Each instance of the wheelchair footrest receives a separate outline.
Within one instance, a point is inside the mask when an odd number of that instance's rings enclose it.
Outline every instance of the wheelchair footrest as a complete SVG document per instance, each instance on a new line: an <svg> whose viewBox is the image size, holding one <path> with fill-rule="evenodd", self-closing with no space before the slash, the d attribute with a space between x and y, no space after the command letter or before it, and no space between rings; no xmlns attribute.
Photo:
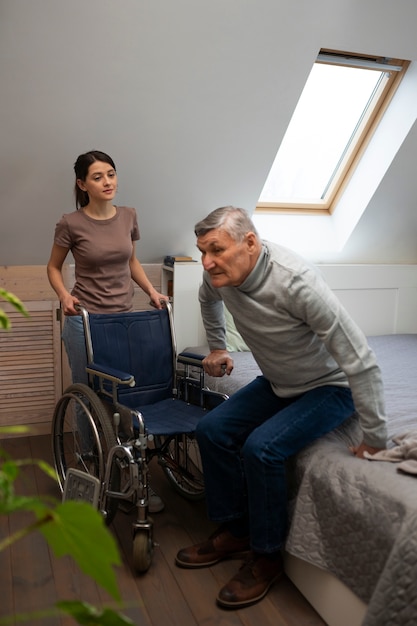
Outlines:
<svg viewBox="0 0 417 626"><path fill-rule="evenodd" d="M63 502L67 500L85 501L97 508L99 499L100 487L100 483L99 479L91 475L76 469L70 468L67 473L64 487L63 498Z"/></svg>

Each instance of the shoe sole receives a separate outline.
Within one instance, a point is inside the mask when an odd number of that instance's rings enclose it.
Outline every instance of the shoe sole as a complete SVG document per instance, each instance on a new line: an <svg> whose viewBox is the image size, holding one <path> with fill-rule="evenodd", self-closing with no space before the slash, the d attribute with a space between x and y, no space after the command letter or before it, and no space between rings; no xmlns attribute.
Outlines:
<svg viewBox="0 0 417 626"><path fill-rule="evenodd" d="M222 608L229 609L235 609L244 608L252 605L258 602L266 596L272 585L283 577L283 573L279 573L276 577L274 577L263 592L254 598L249 599L245 601L241 601L237 602L226 601L217 596L216 601L218 605Z"/></svg>
<svg viewBox="0 0 417 626"><path fill-rule="evenodd" d="M236 552L219 558L214 559L209 562L199 563L194 563L186 562L182 561L176 557L175 560L175 564L180 567L186 569L200 569L212 566L222 561L228 560L239 559L243 559L249 553L249 549L245 551Z"/></svg>

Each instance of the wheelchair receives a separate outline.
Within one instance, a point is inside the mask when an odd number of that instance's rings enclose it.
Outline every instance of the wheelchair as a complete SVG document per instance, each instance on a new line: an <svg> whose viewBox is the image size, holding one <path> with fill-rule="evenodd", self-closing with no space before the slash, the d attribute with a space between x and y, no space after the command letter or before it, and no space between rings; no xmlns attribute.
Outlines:
<svg viewBox="0 0 417 626"><path fill-rule="evenodd" d="M152 520L148 514L149 463L155 456L170 484L185 498L193 500L204 498L204 482L198 445L193 434L199 419L228 397L204 387L204 374L199 356L187 353L177 356L171 304L167 302L161 310L113 314L90 314L80 306L85 334L89 384L71 384L55 405L52 427L53 458L63 498L89 501L100 510L107 524L112 522L119 508L126 510L136 507L137 513L133 528L133 566L138 573L146 572L151 564L154 545ZM195 366L199 367L199 374L195 376Z"/></svg>

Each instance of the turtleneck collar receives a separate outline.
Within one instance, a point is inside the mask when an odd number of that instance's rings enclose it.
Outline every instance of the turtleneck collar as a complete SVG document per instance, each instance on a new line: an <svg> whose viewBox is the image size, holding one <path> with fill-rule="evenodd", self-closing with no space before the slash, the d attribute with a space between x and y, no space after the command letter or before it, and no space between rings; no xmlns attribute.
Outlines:
<svg viewBox="0 0 417 626"><path fill-rule="evenodd" d="M243 292L248 293L256 289L260 285L263 280L264 275L269 261L270 253L264 241L261 249L259 256L255 265L253 269L241 285L236 288Z"/></svg>

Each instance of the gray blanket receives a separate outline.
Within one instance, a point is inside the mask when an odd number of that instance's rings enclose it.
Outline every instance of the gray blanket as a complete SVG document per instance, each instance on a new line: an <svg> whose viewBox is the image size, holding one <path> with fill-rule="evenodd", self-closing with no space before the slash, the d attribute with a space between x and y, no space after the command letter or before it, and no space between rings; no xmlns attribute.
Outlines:
<svg viewBox="0 0 417 626"><path fill-rule="evenodd" d="M374 460L371 462L354 458L348 451L348 446L359 442L361 434L356 417L352 417L345 425L310 446L290 461L290 511L292 520L286 547L289 553L331 572L341 580L369 606L363 626L406 626L417 623L417 477L397 471L397 464ZM369 342L376 354L383 374L388 417L389 437L417 430L417 335L390 335L369 338ZM206 385L229 395L258 375L259 371L250 353L233 353L235 368L230 377L216 378L206 377Z"/></svg>

